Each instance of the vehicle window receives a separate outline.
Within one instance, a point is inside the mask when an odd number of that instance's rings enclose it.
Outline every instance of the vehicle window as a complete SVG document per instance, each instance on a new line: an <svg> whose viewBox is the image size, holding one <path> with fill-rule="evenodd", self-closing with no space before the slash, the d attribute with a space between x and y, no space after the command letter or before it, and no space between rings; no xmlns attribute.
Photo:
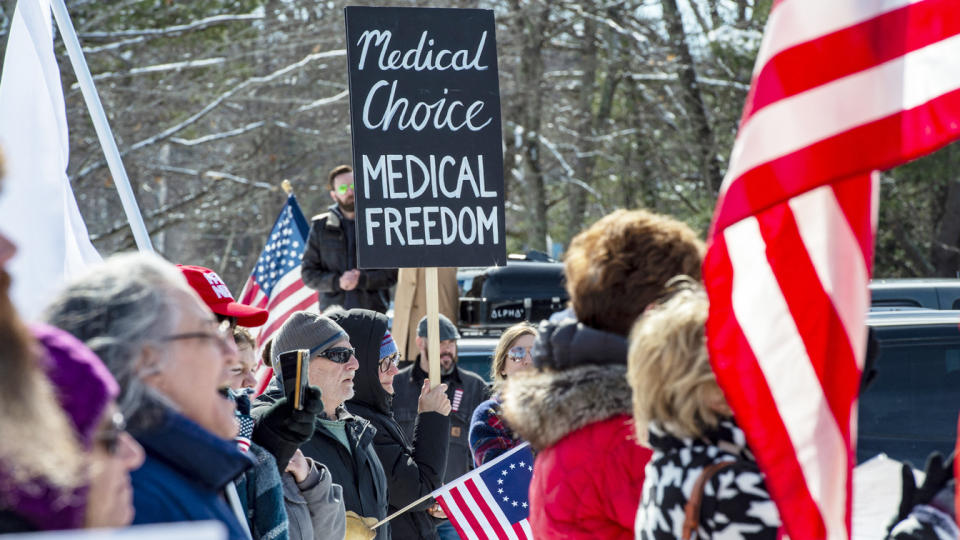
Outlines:
<svg viewBox="0 0 960 540"><path fill-rule="evenodd" d="M874 382L861 396L859 407L858 462L883 452L895 459L910 461L914 466L922 468L927 455L936 449L946 455L952 451L957 431L958 413L960 409L960 342L915 345L881 345L876 364L877 376Z"/></svg>

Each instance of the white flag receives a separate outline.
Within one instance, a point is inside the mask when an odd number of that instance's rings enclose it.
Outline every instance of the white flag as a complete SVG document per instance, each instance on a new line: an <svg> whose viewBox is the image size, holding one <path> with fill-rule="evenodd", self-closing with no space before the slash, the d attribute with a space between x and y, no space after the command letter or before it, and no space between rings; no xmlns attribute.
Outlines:
<svg viewBox="0 0 960 540"><path fill-rule="evenodd" d="M0 147L6 160L6 175L0 195L0 230L18 245L18 253L8 266L12 279L12 298L21 315L28 320L35 319L52 295L67 278L81 272L87 265L102 260L90 242L86 227L80 214L66 173L69 149L65 107L59 71L54 52L50 0L19 1L14 12L0 80Z"/></svg>

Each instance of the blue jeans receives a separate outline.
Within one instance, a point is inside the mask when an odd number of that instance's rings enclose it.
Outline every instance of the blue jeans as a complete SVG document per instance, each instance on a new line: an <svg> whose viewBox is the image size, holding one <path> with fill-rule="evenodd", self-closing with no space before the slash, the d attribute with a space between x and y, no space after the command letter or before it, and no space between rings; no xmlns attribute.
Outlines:
<svg viewBox="0 0 960 540"><path fill-rule="evenodd" d="M437 525L437 530L440 540L460 540L460 537L453 525L447 520Z"/></svg>

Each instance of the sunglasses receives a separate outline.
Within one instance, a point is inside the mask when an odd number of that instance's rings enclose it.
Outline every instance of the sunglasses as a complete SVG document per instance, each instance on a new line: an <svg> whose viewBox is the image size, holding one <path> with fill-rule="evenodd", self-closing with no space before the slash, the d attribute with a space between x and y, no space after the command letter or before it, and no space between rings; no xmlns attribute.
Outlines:
<svg viewBox="0 0 960 540"><path fill-rule="evenodd" d="M341 194L341 195L346 194L348 190L353 190L354 188L354 184L352 183L350 184L344 184L336 187L337 192Z"/></svg>
<svg viewBox="0 0 960 540"><path fill-rule="evenodd" d="M95 437L95 441L103 446L106 451L111 455L115 455L118 449L120 438L126 430L126 423L123 414L118 412L111 416L106 427L101 430Z"/></svg>
<svg viewBox="0 0 960 540"><path fill-rule="evenodd" d="M346 347L335 347L317 354L317 356L322 357L339 364L344 364L350 361L351 357L355 355L355 349Z"/></svg>
<svg viewBox="0 0 960 540"><path fill-rule="evenodd" d="M400 352L395 352L379 360L379 368L381 372L388 372L392 366L394 367L398 366L401 359Z"/></svg>
<svg viewBox="0 0 960 540"><path fill-rule="evenodd" d="M507 357L512 361L518 363L523 362L530 350L528 347L517 346L512 348L508 350Z"/></svg>

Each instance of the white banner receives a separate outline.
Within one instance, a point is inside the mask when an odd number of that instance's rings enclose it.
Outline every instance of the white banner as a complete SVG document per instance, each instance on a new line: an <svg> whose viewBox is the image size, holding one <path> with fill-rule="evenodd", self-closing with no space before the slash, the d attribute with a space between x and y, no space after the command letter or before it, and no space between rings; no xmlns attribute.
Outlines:
<svg viewBox="0 0 960 540"><path fill-rule="evenodd" d="M49 0L19 1L14 12L0 80L0 148L6 160L6 175L0 194L0 231L18 245L18 254L7 267L13 278L12 298L21 315L28 320L35 319L52 295L67 278L80 272L89 264L101 259L89 240L87 230L79 211L66 172L69 155L68 135L62 86L53 47L52 21Z"/></svg>

